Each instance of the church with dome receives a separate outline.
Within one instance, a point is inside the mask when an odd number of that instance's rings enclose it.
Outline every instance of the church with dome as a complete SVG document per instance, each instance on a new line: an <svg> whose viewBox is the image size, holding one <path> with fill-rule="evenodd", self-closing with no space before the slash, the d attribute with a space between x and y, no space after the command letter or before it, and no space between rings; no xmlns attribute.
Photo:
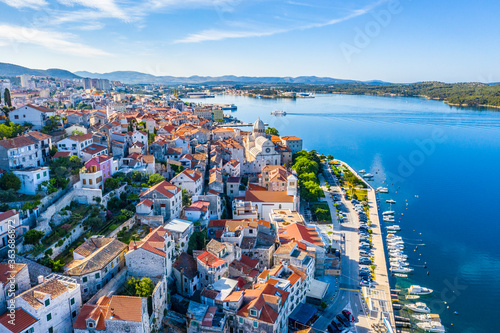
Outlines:
<svg viewBox="0 0 500 333"><path fill-rule="evenodd" d="M275 148L274 143L270 140L270 136L267 135L265 131L265 124L260 118L254 123L252 132L242 139L245 149L246 161L258 164L262 167L266 165L281 165L281 154Z"/></svg>

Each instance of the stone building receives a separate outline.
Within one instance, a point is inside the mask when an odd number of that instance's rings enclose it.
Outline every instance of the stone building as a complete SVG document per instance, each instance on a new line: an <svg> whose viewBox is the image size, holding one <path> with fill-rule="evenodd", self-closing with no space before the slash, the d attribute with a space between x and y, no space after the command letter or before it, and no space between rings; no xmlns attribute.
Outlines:
<svg viewBox="0 0 500 333"><path fill-rule="evenodd" d="M162 215L165 220L179 217L182 209L182 192L180 188L166 181L160 183L151 187L140 194L140 199L148 199L153 202L152 210L154 215Z"/></svg>

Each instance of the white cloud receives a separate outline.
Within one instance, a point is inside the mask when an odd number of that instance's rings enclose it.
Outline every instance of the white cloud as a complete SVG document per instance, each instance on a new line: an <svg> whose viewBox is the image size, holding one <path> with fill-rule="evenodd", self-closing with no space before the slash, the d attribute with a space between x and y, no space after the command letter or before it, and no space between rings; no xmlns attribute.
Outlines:
<svg viewBox="0 0 500 333"><path fill-rule="evenodd" d="M19 8L23 8L25 7L37 9L48 4L45 0L0 0L0 2L2 2L12 7Z"/></svg>
<svg viewBox="0 0 500 333"><path fill-rule="evenodd" d="M114 0L58 0L58 2L66 6L74 6L79 5L85 7L94 9L108 17L121 19L126 21L128 19L128 15L125 10L120 7Z"/></svg>
<svg viewBox="0 0 500 333"><path fill-rule="evenodd" d="M336 24L346 21L365 14L369 12L381 4L388 1L386 0L381 0L377 2L360 9L354 10L349 14L343 17L323 22L305 24L293 27L277 29L257 30L240 31L211 29L205 30L198 33L191 34L184 38L174 41L174 43L196 43L208 41L215 41L233 38L239 38L258 37L267 36L294 31L305 30L315 28L319 28Z"/></svg>
<svg viewBox="0 0 500 333"><path fill-rule="evenodd" d="M30 28L19 26L0 24L0 43L7 43L15 48L15 43L36 45L41 46L59 53L64 53L82 57L89 57L110 55L109 53L71 40L76 37L70 34L65 34L53 31L49 31Z"/></svg>

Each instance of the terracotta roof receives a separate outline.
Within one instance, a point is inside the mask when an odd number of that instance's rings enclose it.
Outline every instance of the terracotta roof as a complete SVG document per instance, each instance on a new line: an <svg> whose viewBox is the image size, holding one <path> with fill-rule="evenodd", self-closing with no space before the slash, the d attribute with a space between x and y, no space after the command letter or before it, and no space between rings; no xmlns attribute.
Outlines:
<svg viewBox="0 0 500 333"><path fill-rule="evenodd" d="M107 147L96 144L91 144L91 145L83 149L82 152L92 155L105 150L107 149Z"/></svg>
<svg viewBox="0 0 500 333"><path fill-rule="evenodd" d="M254 297L251 301L242 307L237 313L237 315L242 317L255 318L249 316L249 310L253 308L257 309L261 312L260 316L257 320L272 324L276 323L279 313L275 311L269 303L278 304L278 300L281 299L281 304L283 305L288 297L289 293L278 288L270 284L267 283L258 285L255 289L251 289L245 290L245 297Z"/></svg>
<svg viewBox="0 0 500 333"><path fill-rule="evenodd" d="M185 176L192 180L192 181L196 181L200 179L202 177L202 173L201 172L189 169L186 169L184 170L172 179L172 183L173 182L176 180L180 179L181 176Z"/></svg>
<svg viewBox="0 0 500 333"><path fill-rule="evenodd" d="M180 272L182 271L184 275L190 279L193 279L197 274L198 273L197 268L197 263L195 259L190 255L185 252L184 252L179 255L179 256L177 260L173 263L173 267L179 271Z"/></svg>
<svg viewBox="0 0 500 333"><path fill-rule="evenodd" d="M141 205L142 204L146 205L144 206L152 207L154 203L150 200L149 199L145 199L143 200L136 205L137 206Z"/></svg>
<svg viewBox="0 0 500 333"><path fill-rule="evenodd" d="M11 217L17 215L16 210L12 209L5 212L0 213L0 221L6 220L7 219Z"/></svg>
<svg viewBox="0 0 500 333"><path fill-rule="evenodd" d="M4 327L11 332L16 333L21 333L30 326L39 321L36 319L23 309L18 307L13 314L15 319L14 322L8 315L11 313L6 312L0 316L0 324Z"/></svg>
<svg viewBox="0 0 500 333"><path fill-rule="evenodd" d="M42 112L54 112L54 110L41 106L37 106L32 104L28 104L25 106L30 107Z"/></svg>
<svg viewBox="0 0 500 333"><path fill-rule="evenodd" d="M198 211L207 212L210 202L206 201L197 201L192 204L189 207L185 208L185 211Z"/></svg>
<svg viewBox="0 0 500 333"><path fill-rule="evenodd" d="M221 252L226 248L226 245L214 239L212 239L206 246L206 250L210 252L215 255L217 255Z"/></svg>
<svg viewBox="0 0 500 333"><path fill-rule="evenodd" d="M68 137L68 139L70 139L74 141L80 142L85 141L91 139L92 139L92 134L88 133L89 134L73 135Z"/></svg>
<svg viewBox="0 0 500 333"><path fill-rule="evenodd" d="M287 141L301 141L303 140L295 136L284 136L286 137L281 137L282 140Z"/></svg>
<svg viewBox="0 0 500 333"><path fill-rule="evenodd" d="M9 149L22 147L35 144L36 142L34 141L30 138L23 136L19 136L17 137L8 139L0 140L0 145L4 147L5 149Z"/></svg>
<svg viewBox="0 0 500 333"><path fill-rule="evenodd" d="M108 310L106 315L106 319L111 320L133 321L138 322L142 322L142 298L140 297L123 296L113 295L109 304Z"/></svg>
<svg viewBox="0 0 500 333"><path fill-rule="evenodd" d="M297 223L292 224L284 227L278 230L278 234L281 242L285 243L289 241L306 241L314 245L321 246L325 246L321 238L318 233L314 227L307 227L301 224Z"/></svg>
<svg viewBox="0 0 500 333"><path fill-rule="evenodd" d="M168 198L172 198L173 196L181 191L178 187L172 184L165 180L165 181L162 182L152 187L145 191L140 194L141 197L154 191L156 191L160 193Z"/></svg>
<svg viewBox="0 0 500 333"><path fill-rule="evenodd" d="M34 308L37 309L45 305L42 302L43 298L45 298L45 295L49 294L52 300L56 298L60 295L68 291L68 287L55 278L53 278L26 291L17 296L22 298L30 305Z"/></svg>
<svg viewBox="0 0 500 333"><path fill-rule="evenodd" d="M245 192L245 201L258 202L293 202L295 197L288 195L286 191L252 191L250 190Z"/></svg>
<svg viewBox="0 0 500 333"><path fill-rule="evenodd" d="M197 257L198 260L204 264L210 267L214 268L222 265L226 263L227 262L223 259L219 258L212 254L211 252L205 251Z"/></svg>
<svg viewBox="0 0 500 333"><path fill-rule="evenodd" d="M27 264L19 264L13 263L15 264L0 263L0 282L4 284L5 285L9 280L7 279L18 274L26 265Z"/></svg>
<svg viewBox="0 0 500 333"><path fill-rule="evenodd" d="M26 134L38 140L42 141L52 137L52 136L47 134L36 131L32 131Z"/></svg>
<svg viewBox="0 0 500 333"><path fill-rule="evenodd" d="M133 241L129 242L129 251L134 251L138 249L143 249L150 252L161 256L166 257L165 242L165 235L169 236L171 233L161 226L152 231L141 240L137 242Z"/></svg>
<svg viewBox="0 0 500 333"><path fill-rule="evenodd" d="M244 292L244 291L240 290L242 291L234 291L227 296L224 300L224 302L235 302L239 301L242 296L243 296Z"/></svg>

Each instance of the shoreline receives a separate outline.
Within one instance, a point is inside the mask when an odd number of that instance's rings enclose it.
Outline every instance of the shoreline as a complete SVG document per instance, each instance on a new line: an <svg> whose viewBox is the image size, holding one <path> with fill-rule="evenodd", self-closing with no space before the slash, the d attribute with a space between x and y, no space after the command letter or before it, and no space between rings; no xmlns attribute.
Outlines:
<svg viewBox="0 0 500 333"><path fill-rule="evenodd" d="M381 222L379 218L379 213L375 189L360 175L348 164L346 162L336 159L342 165L346 167L355 175L363 181L367 186L367 191L369 210L369 218L372 223L371 230L372 228L372 244L375 251L374 259L375 269L375 280L378 284L373 288L383 290L385 293L385 297L389 311L388 311L391 324L394 330L395 326L394 310L392 306L389 278L389 272L386 259L386 256L381 227Z"/></svg>

